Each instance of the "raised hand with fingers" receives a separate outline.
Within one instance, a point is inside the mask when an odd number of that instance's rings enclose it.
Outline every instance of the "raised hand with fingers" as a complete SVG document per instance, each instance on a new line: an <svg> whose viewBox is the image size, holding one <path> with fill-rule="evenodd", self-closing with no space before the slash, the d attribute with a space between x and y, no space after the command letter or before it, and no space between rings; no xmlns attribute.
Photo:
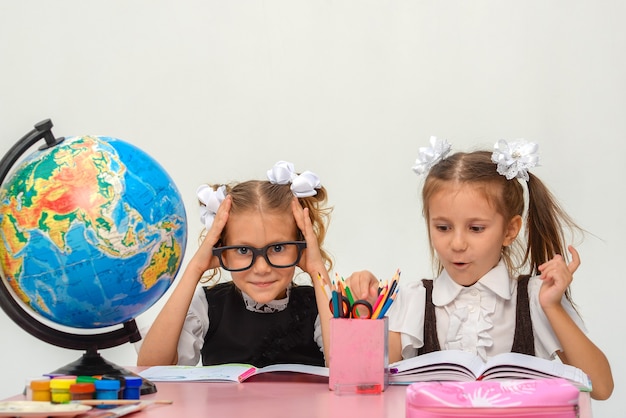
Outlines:
<svg viewBox="0 0 626 418"><path fill-rule="evenodd" d="M552 259L547 262L542 264L538 267L540 276L543 281L539 296L540 305L545 309L561 303L562 297L573 280L573 274L580 265L580 256L576 249L571 245L567 247L572 257L571 263L567 264L565 259L562 255L557 255Z"/></svg>
<svg viewBox="0 0 626 418"><path fill-rule="evenodd" d="M328 274L322 258L317 237L314 232L312 223L309 214L308 208L303 208L295 196L292 201L292 209L296 224L300 230L307 244L307 248L303 252L302 256L298 265L301 269L309 273L314 280L318 273L322 275L322 279L326 282L328 281Z"/></svg>

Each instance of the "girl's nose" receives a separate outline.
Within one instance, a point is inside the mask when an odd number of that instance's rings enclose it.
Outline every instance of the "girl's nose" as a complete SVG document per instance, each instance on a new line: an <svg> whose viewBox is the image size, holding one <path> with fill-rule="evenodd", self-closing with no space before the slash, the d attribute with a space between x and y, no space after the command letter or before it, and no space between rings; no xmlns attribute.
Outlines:
<svg viewBox="0 0 626 418"><path fill-rule="evenodd" d="M463 251L467 249L467 242L463 233L461 232L455 232L452 238L451 245L452 250L457 251Z"/></svg>
<svg viewBox="0 0 626 418"><path fill-rule="evenodd" d="M268 262L263 256L257 256L253 263L252 268L256 273L260 273L270 271L272 267Z"/></svg>

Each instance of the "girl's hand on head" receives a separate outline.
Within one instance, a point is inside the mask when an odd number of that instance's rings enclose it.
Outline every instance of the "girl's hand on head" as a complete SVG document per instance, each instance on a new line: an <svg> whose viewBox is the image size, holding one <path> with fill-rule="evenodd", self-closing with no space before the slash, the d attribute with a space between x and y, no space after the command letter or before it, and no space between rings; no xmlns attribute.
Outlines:
<svg viewBox="0 0 626 418"><path fill-rule="evenodd" d="M363 299L368 301L373 305L376 301L378 297L379 281L372 273L366 270L352 273L346 280L346 284L350 289L355 299Z"/></svg>
<svg viewBox="0 0 626 418"><path fill-rule="evenodd" d="M568 265L562 255L557 255L551 260L539 266L540 277L543 281L539 295L540 304L544 309L555 306L560 305L562 297L566 290L573 280L573 273L577 270L580 265L580 259L579 254L575 248L571 245L567 247L572 257L572 260Z"/></svg>
<svg viewBox="0 0 626 418"><path fill-rule="evenodd" d="M220 205L210 229L206 233L203 240L194 257L203 270L204 271L219 267L219 261L217 257L213 256L212 250L219 241L224 228L228 219L232 203L232 198L228 194Z"/></svg>
<svg viewBox="0 0 626 418"><path fill-rule="evenodd" d="M307 272L314 281L318 273L322 273L326 271L319 247L319 243L315 234L311 220L310 220L308 208L303 208L299 202L297 196L292 199L292 210L296 224L302 233L307 244L307 248L303 252L298 267Z"/></svg>

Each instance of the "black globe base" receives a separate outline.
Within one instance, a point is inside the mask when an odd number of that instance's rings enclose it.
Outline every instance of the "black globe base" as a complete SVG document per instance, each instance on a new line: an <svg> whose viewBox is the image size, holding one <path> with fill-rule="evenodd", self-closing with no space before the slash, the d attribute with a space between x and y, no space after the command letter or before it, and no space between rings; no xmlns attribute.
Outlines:
<svg viewBox="0 0 626 418"><path fill-rule="evenodd" d="M88 351L75 361L68 364L52 372L54 374L60 374L82 376L86 376L105 375L113 377L133 376L138 377L142 377L105 359L97 352ZM142 385L139 391L141 395L156 393L157 389L154 383L146 379L142 378Z"/></svg>

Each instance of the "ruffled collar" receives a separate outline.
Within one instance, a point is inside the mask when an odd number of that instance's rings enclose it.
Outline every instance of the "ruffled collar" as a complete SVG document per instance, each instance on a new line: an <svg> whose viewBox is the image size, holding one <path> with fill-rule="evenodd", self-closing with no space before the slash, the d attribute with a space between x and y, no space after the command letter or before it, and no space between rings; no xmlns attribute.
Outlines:
<svg viewBox="0 0 626 418"><path fill-rule="evenodd" d="M444 271L435 281L433 288L433 303L438 306L443 306L450 316L445 345L445 349L454 349L475 352L483 361L487 361L487 349L493 346L493 338L491 334L498 297L507 300L511 298L513 288L510 276L503 262L501 262L471 286L465 287L459 285ZM478 299L479 305L474 304Z"/></svg>
<svg viewBox="0 0 626 418"><path fill-rule="evenodd" d="M473 285L468 287L483 287L488 289L503 299L508 300L512 297L513 289L510 277L504 263L501 259L498 264L481 278ZM457 298L459 294L465 287L457 284L444 269L441 274L434 280L432 299L435 306L444 306L450 303ZM503 276L509 280L502 280Z"/></svg>
<svg viewBox="0 0 626 418"><path fill-rule="evenodd" d="M254 300L248 295L244 292L242 290L241 293L246 309L253 312L262 313L271 313L283 311L287 307L289 300L291 288L291 284L287 289L286 296L285 298L271 301L267 303L259 303Z"/></svg>

